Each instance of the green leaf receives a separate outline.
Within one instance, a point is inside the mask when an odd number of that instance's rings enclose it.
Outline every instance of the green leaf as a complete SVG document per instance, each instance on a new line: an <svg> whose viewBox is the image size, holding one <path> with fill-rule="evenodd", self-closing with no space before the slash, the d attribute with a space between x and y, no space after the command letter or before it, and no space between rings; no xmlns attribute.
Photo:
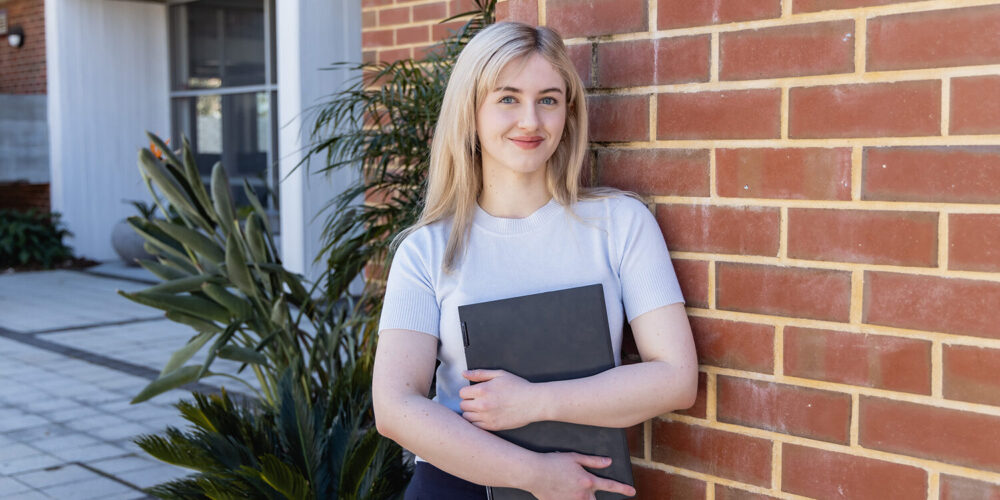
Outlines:
<svg viewBox="0 0 1000 500"><path fill-rule="evenodd" d="M261 353L245 347L233 345L226 345L221 348L218 353L218 357L236 361L264 366L268 366L268 358Z"/></svg>
<svg viewBox="0 0 1000 500"><path fill-rule="evenodd" d="M163 280L174 280L191 276L190 275L171 267L155 261L141 259L137 262L144 268Z"/></svg>
<svg viewBox="0 0 1000 500"><path fill-rule="evenodd" d="M186 384L197 381L202 370L202 365L188 365L175 370L164 376L158 378L149 384L137 395L132 399L131 404L140 403L165 392L178 388Z"/></svg>
<svg viewBox="0 0 1000 500"><path fill-rule="evenodd" d="M259 477L269 485L290 500L304 500L311 497L312 493L308 480L274 455L268 454L260 457L260 464Z"/></svg>
<svg viewBox="0 0 1000 500"><path fill-rule="evenodd" d="M213 322L204 320L176 311L168 311L165 315L167 318L173 321L190 326L199 332L206 333L217 333L223 331L223 328Z"/></svg>
<svg viewBox="0 0 1000 500"><path fill-rule="evenodd" d="M218 244L207 237L200 232L181 225L158 219L154 221L155 225L164 232L182 244L186 246L215 264L220 264L224 259L224 253Z"/></svg>
<svg viewBox="0 0 1000 500"><path fill-rule="evenodd" d="M166 161L180 169L182 168L180 160L162 139L156 135L146 130L146 137L160 150L166 158Z"/></svg>
<svg viewBox="0 0 1000 500"><path fill-rule="evenodd" d="M177 311L194 317L212 321L228 322L231 315L226 309L208 300L193 296L181 296L158 293L146 293L142 292L130 293L118 290L118 294L138 303L166 311Z"/></svg>
<svg viewBox="0 0 1000 500"><path fill-rule="evenodd" d="M214 222L219 223L219 216L215 211L210 197L201 178L194 156L193 151L189 142L186 137L182 137L182 144L183 160L185 176L201 208Z"/></svg>
<svg viewBox="0 0 1000 500"><path fill-rule="evenodd" d="M200 290L202 284L209 280L212 276L204 275L197 275L178 278L163 282L152 287L142 290L143 293L164 293L173 294Z"/></svg>
<svg viewBox="0 0 1000 500"><path fill-rule="evenodd" d="M263 262L267 261L267 255L266 244L262 228L261 218L255 213L251 213L248 217L245 224L246 232L246 239L253 259L257 262Z"/></svg>
<svg viewBox="0 0 1000 500"><path fill-rule="evenodd" d="M230 192L230 187L228 177L221 163L216 163L212 169L211 184L211 188L213 200L213 205L219 218L219 224L223 230L223 234L228 237L232 231L232 227L233 221L237 220Z"/></svg>
<svg viewBox="0 0 1000 500"><path fill-rule="evenodd" d="M234 230L229 235L226 245L225 259L227 273L232 283L234 284L249 297L256 296L256 290L245 258L241 247L236 239L238 236Z"/></svg>
<svg viewBox="0 0 1000 500"><path fill-rule="evenodd" d="M197 212L192 202L182 188L166 169L162 162L155 157L147 148L140 151L140 164L142 169L152 180L164 195L172 206L195 219L201 221L201 217Z"/></svg>
<svg viewBox="0 0 1000 500"><path fill-rule="evenodd" d="M223 287L212 283L204 283L201 287L202 291L210 298L224 307L236 318L242 320L249 318L252 314L252 304L246 300L231 293Z"/></svg>
<svg viewBox="0 0 1000 500"><path fill-rule="evenodd" d="M162 369L160 373L160 377L172 372L185 364L188 361L210 340L213 335L212 333L200 333L189 340L185 346L174 352L166 364Z"/></svg>
<svg viewBox="0 0 1000 500"><path fill-rule="evenodd" d="M380 437L375 428L369 428L360 441L351 451L345 462L340 478L341 492L349 496L357 493L364 478L376 454Z"/></svg>

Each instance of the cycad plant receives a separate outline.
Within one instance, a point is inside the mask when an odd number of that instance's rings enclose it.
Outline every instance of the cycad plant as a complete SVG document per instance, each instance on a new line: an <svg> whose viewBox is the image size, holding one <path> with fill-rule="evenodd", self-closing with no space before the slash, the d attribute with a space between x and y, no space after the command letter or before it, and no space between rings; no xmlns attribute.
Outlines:
<svg viewBox="0 0 1000 500"><path fill-rule="evenodd" d="M168 482L149 489L150 493L162 498L187 499L332 499L383 500L399 498L407 483L410 472L403 464L401 449L378 435L365 417L371 405L370 392L358 389L370 385L370 370L360 364L352 364L319 402L311 402L291 376L279 380L280 401L276 408L245 402L236 402L226 394L208 396L196 394L193 402L180 402L176 406L191 425L191 431L169 428L165 436L142 436L137 441L139 446L160 460L199 471L197 475Z"/></svg>
<svg viewBox="0 0 1000 500"><path fill-rule="evenodd" d="M330 272L326 275L326 294L330 297L340 297L353 278L366 268L370 271L367 282L371 305L376 311L381 303L380 280L391 256L387 250L392 238L403 229L415 223L422 208L426 176L429 163L431 139L448 79L458 54L475 34L494 21L496 0L475 0L477 9L442 21L471 17L465 25L444 40L422 59L407 59L389 63L369 63L351 67L359 76L349 87L332 95L317 111L312 135L314 142L306 157L324 158L326 166L318 171L352 168L360 169L360 180L329 203L323 232L324 248L317 260L325 258ZM368 203L357 203L364 198Z"/></svg>

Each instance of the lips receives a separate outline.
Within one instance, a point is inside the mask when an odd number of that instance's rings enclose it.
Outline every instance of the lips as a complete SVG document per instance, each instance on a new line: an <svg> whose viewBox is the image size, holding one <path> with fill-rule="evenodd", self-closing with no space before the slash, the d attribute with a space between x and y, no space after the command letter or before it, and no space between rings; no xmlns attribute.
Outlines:
<svg viewBox="0 0 1000 500"><path fill-rule="evenodd" d="M541 145L544 141L544 138L537 136L523 136L521 137L513 137L509 138L510 141L519 147L523 149L534 149Z"/></svg>

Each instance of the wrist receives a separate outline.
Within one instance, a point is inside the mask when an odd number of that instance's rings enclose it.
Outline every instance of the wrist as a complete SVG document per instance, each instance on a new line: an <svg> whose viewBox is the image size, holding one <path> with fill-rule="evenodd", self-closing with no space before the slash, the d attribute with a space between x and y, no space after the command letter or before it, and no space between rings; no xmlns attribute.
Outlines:
<svg viewBox="0 0 1000 500"><path fill-rule="evenodd" d="M535 397L532 406L534 408L535 414L532 421L553 421L558 420L558 406L560 403L560 399L555 392L554 382L534 383L535 389L533 392Z"/></svg>

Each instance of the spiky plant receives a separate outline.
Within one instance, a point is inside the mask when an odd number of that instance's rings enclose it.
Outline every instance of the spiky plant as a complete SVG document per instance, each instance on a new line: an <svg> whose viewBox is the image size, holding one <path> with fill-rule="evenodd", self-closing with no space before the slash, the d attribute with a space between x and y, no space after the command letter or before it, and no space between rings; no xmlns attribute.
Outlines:
<svg viewBox="0 0 1000 500"><path fill-rule="evenodd" d="M143 436L136 440L140 447L160 460L195 470L196 474L155 486L146 491L158 497L170 499L315 499L380 500L400 498L412 471L402 460L401 449L378 435L369 422L370 393L362 389L370 385L370 368L361 363L354 363L320 401L311 401L290 375L282 377L279 384L280 402L276 408L252 402L234 402L227 394L208 396L196 394L193 402L180 402L176 406L191 425L187 431L169 427L165 436Z"/></svg>

